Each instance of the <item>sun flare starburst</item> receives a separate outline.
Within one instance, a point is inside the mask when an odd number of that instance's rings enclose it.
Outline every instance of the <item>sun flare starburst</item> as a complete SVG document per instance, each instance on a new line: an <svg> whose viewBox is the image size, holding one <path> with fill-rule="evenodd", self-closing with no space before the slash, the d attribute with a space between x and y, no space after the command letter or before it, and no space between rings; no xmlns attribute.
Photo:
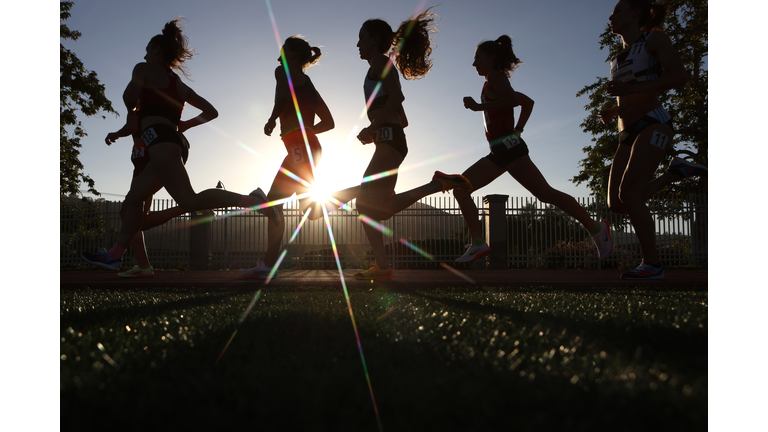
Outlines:
<svg viewBox="0 0 768 432"><path fill-rule="evenodd" d="M281 57L293 103L304 141L314 182L310 182L282 167L280 171L308 189L306 192L290 197L261 204L251 209L257 210L276 205L282 206L286 202L296 199L300 200L303 213L301 220L287 243L293 242L313 211L321 211L331 244L358 349L379 429L383 430L361 342L344 276L342 270L338 250L328 214L329 207L352 211L346 202L342 202L331 195L336 191L328 187L329 182L317 181L315 164L292 80L275 19L270 0L265 0L271 22ZM361 183L377 180L389 176L397 175L400 171L430 163L456 154L442 156L407 167L403 167L365 177ZM392 236L392 230L378 222L360 213L359 217L362 222L374 227L387 236ZM381 89L382 82L380 80L366 103L359 120L363 120L374 99ZM434 259L434 257L404 239L399 239L400 243L429 259ZM239 324L247 317L261 295L261 289L254 296L241 317ZM287 254L287 249L283 249L281 254L265 282L269 284L280 264ZM343 147L348 147L359 127L356 123L347 137ZM237 334L237 328L216 361L217 364ZM259 157L264 157L248 146L238 142L240 146ZM382 80L391 71L392 63L389 63L382 74ZM425 0L421 0L417 8L417 12L425 6ZM307 199L322 206L311 205L305 207ZM454 269L442 264L447 269L467 279ZM394 59L402 47L400 44L392 55ZM379 320L393 311L391 307ZM223 217L238 213L232 212ZM334 203L328 207L325 203ZM311 122L315 119L306 119Z"/></svg>

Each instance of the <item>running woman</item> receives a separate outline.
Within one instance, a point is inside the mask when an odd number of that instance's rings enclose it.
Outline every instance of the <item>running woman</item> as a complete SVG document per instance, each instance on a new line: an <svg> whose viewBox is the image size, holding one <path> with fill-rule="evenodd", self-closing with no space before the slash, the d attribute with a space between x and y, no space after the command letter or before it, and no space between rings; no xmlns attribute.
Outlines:
<svg viewBox="0 0 768 432"><path fill-rule="evenodd" d="M673 130L671 117L663 107L659 99L659 92L683 86L689 79L683 63L667 34L659 29L667 12L666 6L654 4L646 0L620 0L609 19L613 33L622 36L623 48L611 61L611 76L606 89L608 94L617 98L617 104L599 114L601 122L607 123L618 116L619 144L611 166L608 193L608 205L613 212L628 214L639 240L644 260L637 268L621 275L621 279L660 279L664 277L664 267L656 249L654 221L645 201L663 186L693 175L707 175L707 168L676 157L671 160L669 168L661 177L654 179L655 170L672 149Z"/></svg>
<svg viewBox="0 0 768 432"><path fill-rule="evenodd" d="M137 263L132 269L117 274L121 277L137 277L141 278L152 277L154 273L147 254L144 240L143 231L162 224L175 217L180 216L187 212L178 206L149 214L152 202L153 193L143 201L143 215L141 229L130 242ZM133 142L131 153L131 158L134 168L131 185L133 184L149 162L149 155L142 140L138 117L135 113L128 113L125 125L120 130L108 134L105 141L108 146L114 143L120 138L131 135ZM121 207L121 220L125 214L125 202Z"/></svg>
<svg viewBox="0 0 768 432"><path fill-rule="evenodd" d="M150 156L150 161L134 182L125 200L125 215L116 242L111 249L93 254L83 252L82 257L92 264L113 270L119 270L126 249L141 227L144 201L161 187L165 187L173 199L186 211L231 207L251 208L266 202L266 196L255 191L248 196L217 189L209 189L199 193L194 192L185 168L189 147L182 133L191 128L215 119L218 115L217 110L207 101L182 82L172 70L177 70L187 76L184 63L195 55L178 25L180 17L166 24L161 34L153 37L146 47L145 62L137 64L133 69L132 78L122 97L129 113L133 113L141 99L141 108L138 112L142 132L141 136ZM188 120L180 121L183 107L187 103L200 110L200 114Z"/></svg>
<svg viewBox="0 0 768 432"><path fill-rule="evenodd" d="M318 47L312 47L303 39L297 36L291 36L284 42L278 62L282 64L275 69L276 90L274 107L271 115L264 127L264 133L270 137L276 125L276 120L279 116L281 129L280 135L288 154L285 158L267 196L269 202L290 197L294 194L303 194L308 192L308 188L283 172L285 169L311 184L315 183L312 162L316 166L320 161L322 149L316 135L334 128L334 120L326 104L305 71L319 60L322 54ZM268 224L268 245L265 259L254 268L238 270L242 277L265 279L269 275L277 261L285 228L282 205L270 207L276 210L276 224ZM300 199L302 212L310 206L311 198ZM292 85L298 106L299 116L293 102L291 91L289 87L289 77ZM302 128L306 134L306 138L311 150L311 161L307 149ZM319 119L319 123L313 124L316 114ZM287 64L289 76L286 75L285 66Z"/></svg>
<svg viewBox="0 0 768 432"><path fill-rule="evenodd" d="M473 65L479 75L485 78L479 105L472 97L464 97L464 107L473 111L482 111L490 153L478 161L463 173L476 190L486 186L503 174L507 172L540 201L554 205L576 219L588 230L597 246L600 259L606 258L612 248L612 241L608 222L593 220L582 206L571 196L551 187L530 158L527 145L521 135L533 109L534 101L525 95L517 92L510 85L510 73L523 63L514 55L511 37L504 35L493 41L482 42L476 49ZM457 264L471 262L491 251L481 234L481 228L478 218L478 211L468 191L456 189L454 193L472 237L472 243L463 256L456 259ZM516 105L521 107L521 113L516 123L513 109Z"/></svg>
<svg viewBox="0 0 768 432"><path fill-rule="evenodd" d="M363 227L374 253L375 261L366 271L354 275L355 279L392 279L392 267L387 257L382 234L375 226L424 197L437 192L459 188L470 190L472 185L463 177L436 172L431 182L412 190L399 194L394 193L398 170L408 151L404 130L408 123L402 104L405 98L400 87L399 73L406 79L425 77L433 64L429 58L432 50L430 35L435 15L428 12L430 8L401 24L396 32L383 20L373 19L366 21L361 27L357 45L361 59L367 61L370 67L365 76L364 89L368 118L371 124L359 133L358 138L362 144L375 144L375 152L364 174L364 179L384 173L379 179L362 182L357 193L357 209L363 221Z"/></svg>

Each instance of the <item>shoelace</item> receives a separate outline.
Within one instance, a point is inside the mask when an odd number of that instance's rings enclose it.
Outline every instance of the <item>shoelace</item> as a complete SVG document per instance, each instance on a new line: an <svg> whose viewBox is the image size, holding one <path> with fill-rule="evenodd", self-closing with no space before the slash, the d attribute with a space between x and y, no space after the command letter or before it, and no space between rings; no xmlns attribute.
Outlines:
<svg viewBox="0 0 768 432"><path fill-rule="evenodd" d="M641 263L640 265L633 270L633 272L638 272L648 269L646 268L650 268L657 269L645 263Z"/></svg>

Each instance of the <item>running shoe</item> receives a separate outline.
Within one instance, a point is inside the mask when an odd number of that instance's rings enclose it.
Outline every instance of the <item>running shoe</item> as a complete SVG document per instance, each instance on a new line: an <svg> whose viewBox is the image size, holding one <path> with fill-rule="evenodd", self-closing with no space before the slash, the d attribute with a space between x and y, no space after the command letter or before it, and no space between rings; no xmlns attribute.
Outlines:
<svg viewBox="0 0 768 432"><path fill-rule="evenodd" d="M370 268L364 272L355 274L354 278L358 280L371 280L378 279L387 280L391 280L393 276L391 275L393 274L391 265L387 270L381 270L376 263L372 263Z"/></svg>
<svg viewBox="0 0 768 432"><path fill-rule="evenodd" d="M664 268L663 264L658 268L654 267L643 262L638 267L631 271L621 275L621 279L628 280L664 279Z"/></svg>
<svg viewBox="0 0 768 432"><path fill-rule="evenodd" d="M256 267L248 269L242 269L238 270L239 275L244 278L261 279L266 280L272 270L272 267L267 267L262 260ZM274 279L277 273L271 278Z"/></svg>
<svg viewBox="0 0 768 432"><path fill-rule="evenodd" d="M121 277L136 278L140 278L153 277L154 274L153 269L151 266L147 268L143 269L136 265L132 269L124 272L118 273L117 275Z"/></svg>
<svg viewBox="0 0 768 432"><path fill-rule="evenodd" d="M479 246L467 245L468 248L464 255L460 257L455 260L456 263L467 263L472 262L485 255L491 252L491 248L489 247L487 243L483 243L483 245Z"/></svg>
<svg viewBox="0 0 768 432"><path fill-rule="evenodd" d="M93 254L91 253L83 252L81 255L86 261L94 265L102 267L111 270L118 271L122 263L122 259L114 259L109 255L107 250L103 248L99 248L97 253Z"/></svg>
<svg viewBox="0 0 768 432"><path fill-rule="evenodd" d="M593 239L598 249L600 259L606 258L612 250L613 245L612 238L610 231L610 227L608 221L600 221L601 228L600 232L592 236Z"/></svg>
<svg viewBox="0 0 768 432"><path fill-rule="evenodd" d="M706 177L708 175L708 171L707 167L702 165L693 163L678 157L673 157L670 163L668 170L677 174L684 178L688 178L694 176L702 176Z"/></svg>
<svg viewBox="0 0 768 432"><path fill-rule="evenodd" d="M271 214L273 222L277 225L280 225L280 216L278 211L275 206L264 207L256 210L263 215L269 217ZM249 195L255 198L257 205L260 205L268 202L267 196L260 187L250 193Z"/></svg>
<svg viewBox="0 0 768 432"><path fill-rule="evenodd" d="M444 193L453 189L463 189L468 191L472 191L472 186L468 179L462 175L454 174L446 174L439 171L435 171L432 181L437 180L441 182L442 188L442 192Z"/></svg>

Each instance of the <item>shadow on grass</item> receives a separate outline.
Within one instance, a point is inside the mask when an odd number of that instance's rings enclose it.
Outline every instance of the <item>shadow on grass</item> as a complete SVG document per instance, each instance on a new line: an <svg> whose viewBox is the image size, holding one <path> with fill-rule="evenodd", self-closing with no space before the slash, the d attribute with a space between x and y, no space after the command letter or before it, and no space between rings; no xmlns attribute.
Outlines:
<svg viewBox="0 0 768 432"><path fill-rule="evenodd" d="M639 323L629 319L608 318L597 321L544 312L525 312L509 307L482 304L439 295L427 294L411 291L409 295L418 296L464 310L477 312L483 315L503 315L516 322L541 326L552 329L564 329L586 340L600 341L600 346L594 347L605 351L634 353L633 357L637 360L640 356L684 370L689 367L706 368L708 352L708 331L704 328L688 326L683 329L671 329L669 323ZM651 295L640 293L635 296L641 299Z"/></svg>
<svg viewBox="0 0 768 432"><path fill-rule="evenodd" d="M76 305L72 307L62 306L61 321L62 328L69 323L85 324L90 323L96 324L109 322L116 316L137 316L146 315L149 310L155 313L168 313L179 310L216 305L226 300L249 293L253 294L260 289L259 285L245 290L232 288L217 289L213 288L193 288L135 289L122 289L118 291L110 289L80 289L76 291L87 297L91 293L101 293L103 301L99 303L86 305L78 310ZM135 304L125 304L125 302L135 302Z"/></svg>
<svg viewBox="0 0 768 432"><path fill-rule="evenodd" d="M181 298L151 302L159 293L127 295L122 306L116 301L98 313L93 310L62 315L62 350L69 358L61 364L61 430L87 430L106 427L124 430L204 430L251 429L315 431L378 430L371 398L343 296L337 290L282 290L277 287L267 289L245 321L237 323L254 292L195 290L167 291ZM655 390L597 374L604 379L596 382L590 355L585 364L579 356L557 354L541 362L541 351L561 343L568 347L576 335L585 342L577 347L587 353L607 351L611 360L635 361L636 346L649 346L669 358L680 356L677 337L647 336L641 331L624 335L628 341L622 341L620 326L606 323L591 323L553 313L520 312L498 302L489 305L444 295L384 288L351 291L352 302L373 389L384 431L460 430L607 430L685 430L706 425L706 393L681 398L679 389L664 385ZM121 330L126 322L135 327L138 317L161 317L137 332ZM512 357L495 355L499 348L508 353L519 347L520 353ZM475 317L498 316L498 320L472 324ZM510 340L490 338L499 330L514 336ZM78 337L66 333L70 325L86 333ZM622 366L607 360L597 361L604 368ZM459 327L464 337L444 338ZM636 373L654 362L642 358ZM181 337L175 333L177 327L190 329ZM230 338L233 342L216 362ZM460 319L473 318L462 327ZM539 338L540 330L552 336ZM175 325L174 316L184 315ZM584 376L574 384L573 376Z"/></svg>

